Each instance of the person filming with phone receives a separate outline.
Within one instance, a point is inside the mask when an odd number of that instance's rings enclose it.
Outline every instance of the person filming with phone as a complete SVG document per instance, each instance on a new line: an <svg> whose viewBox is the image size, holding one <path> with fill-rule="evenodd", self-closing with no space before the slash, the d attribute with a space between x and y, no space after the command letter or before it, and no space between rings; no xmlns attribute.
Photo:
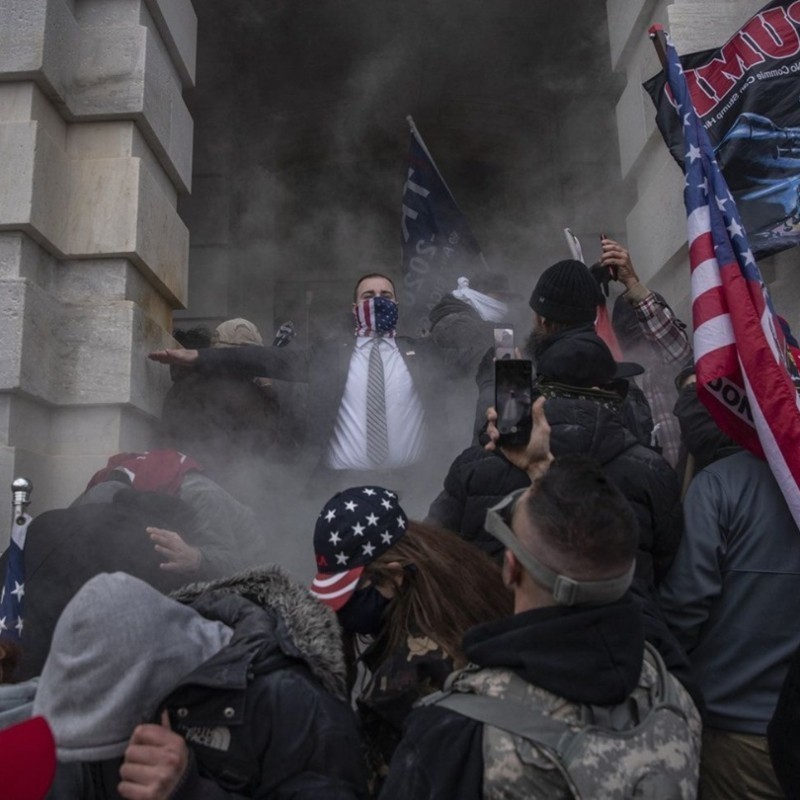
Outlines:
<svg viewBox="0 0 800 800"><path fill-rule="evenodd" d="M606 344L590 328L560 332L538 340L535 388L547 398L545 409L552 428L551 448L556 457L577 452L594 458L631 503L640 527L636 573L651 590L669 569L683 531L678 477L661 455L641 444L622 422L621 410L628 388L627 379L642 372L640 365L629 362L616 362ZM495 556L503 550L499 542L484 529L483 521L486 509L506 494L527 485L530 479L495 448L494 443L518 445L526 441L531 427L507 425L509 401L518 406L525 390L531 391L531 361L522 360L494 361L497 392L488 412L487 450L480 444L467 449L455 459L445 479L443 490L428 510L428 519L459 534ZM516 386L513 401L508 392Z"/></svg>

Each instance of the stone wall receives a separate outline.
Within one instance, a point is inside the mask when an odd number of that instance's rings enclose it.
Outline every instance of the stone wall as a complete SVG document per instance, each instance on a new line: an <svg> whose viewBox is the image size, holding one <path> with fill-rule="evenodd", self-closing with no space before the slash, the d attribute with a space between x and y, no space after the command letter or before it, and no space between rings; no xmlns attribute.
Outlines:
<svg viewBox="0 0 800 800"><path fill-rule="evenodd" d="M689 53L720 46L754 13L764 5L763 0L720 0L716 2L689 0L607 0L612 68L626 76L626 86L617 106L617 116L622 176L634 200L627 217L627 240L636 268L643 280L666 296L686 323L691 323L686 223L683 202L683 174L669 153L655 125L655 109L641 84L660 70L660 64L647 32L651 24L662 24L671 35L679 53ZM778 309L796 328L800 323L800 282L794 276L798 267L798 252L796 248L759 263L765 278L769 283Z"/></svg>
<svg viewBox="0 0 800 800"><path fill-rule="evenodd" d="M32 513L69 503L111 453L149 445L151 419L159 412L168 371L145 360L147 350L168 344L172 310L186 304L189 232L175 210L179 195L190 191L193 123L181 94L194 80L196 19L190 0L0 0L0 202L0 337L4 344L0 360L0 547L7 538L11 479L22 474L34 482Z"/></svg>

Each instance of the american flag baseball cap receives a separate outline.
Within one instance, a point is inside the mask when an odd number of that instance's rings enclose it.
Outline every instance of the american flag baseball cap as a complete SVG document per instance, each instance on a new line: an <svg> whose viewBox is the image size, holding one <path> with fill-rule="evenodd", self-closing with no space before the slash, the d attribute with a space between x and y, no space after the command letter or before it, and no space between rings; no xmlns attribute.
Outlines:
<svg viewBox="0 0 800 800"><path fill-rule="evenodd" d="M320 514L315 527L314 546L318 572L310 587L311 593L336 611L346 604L356 589L365 567L392 547L407 529L408 519L398 502L397 493L378 486L362 486L347 489L337 494L327 502Z"/></svg>

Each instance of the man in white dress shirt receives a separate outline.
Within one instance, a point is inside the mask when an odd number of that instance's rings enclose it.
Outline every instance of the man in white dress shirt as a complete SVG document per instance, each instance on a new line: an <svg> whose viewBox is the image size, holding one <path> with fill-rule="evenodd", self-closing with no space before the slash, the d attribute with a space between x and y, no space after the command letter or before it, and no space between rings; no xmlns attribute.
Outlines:
<svg viewBox="0 0 800 800"><path fill-rule="evenodd" d="M418 479L418 471L412 468L422 459L431 409L435 404L434 392L442 392L441 378L447 368L442 352L430 341L395 336L398 308L394 284L390 278L377 272L362 276L355 285L353 308L356 326L355 335L324 340L305 348L263 348L249 347L215 350L166 350L149 354L152 360L210 369L225 366L248 374L309 383L306 442L319 467L314 475L326 484L326 491L365 482L364 472L384 474L381 479L398 489L411 478Z"/></svg>

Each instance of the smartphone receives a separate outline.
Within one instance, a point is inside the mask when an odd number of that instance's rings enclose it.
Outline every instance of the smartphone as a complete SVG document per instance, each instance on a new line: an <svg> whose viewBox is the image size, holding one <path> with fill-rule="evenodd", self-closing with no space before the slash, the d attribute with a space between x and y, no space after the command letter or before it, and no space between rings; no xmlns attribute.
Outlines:
<svg viewBox="0 0 800 800"><path fill-rule="evenodd" d="M495 359L502 360L514 359L515 355L514 330L513 326L509 325L494 327L494 337Z"/></svg>
<svg viewBox="0 0 800 800"><path fill-rule="evenodd" d="M609 266L607 269L609 277L614 280L618 280L617 269L616 267ZM601 247L603 242L608 238L605 233L601 233L600 235ZM607 285L606 287L606 295L608 295ZM602 259L602 252L601 257Z"/></svg>
<svg viewBox="0 0 800 800"><path fill-rule="evenodd" d="M499 444L504 445L525 445L529 440L532 428L531 408L532 404L532 364L530 360L520 359L495 360L495 407L498 416L497 427L500 434Z"/></svg>

